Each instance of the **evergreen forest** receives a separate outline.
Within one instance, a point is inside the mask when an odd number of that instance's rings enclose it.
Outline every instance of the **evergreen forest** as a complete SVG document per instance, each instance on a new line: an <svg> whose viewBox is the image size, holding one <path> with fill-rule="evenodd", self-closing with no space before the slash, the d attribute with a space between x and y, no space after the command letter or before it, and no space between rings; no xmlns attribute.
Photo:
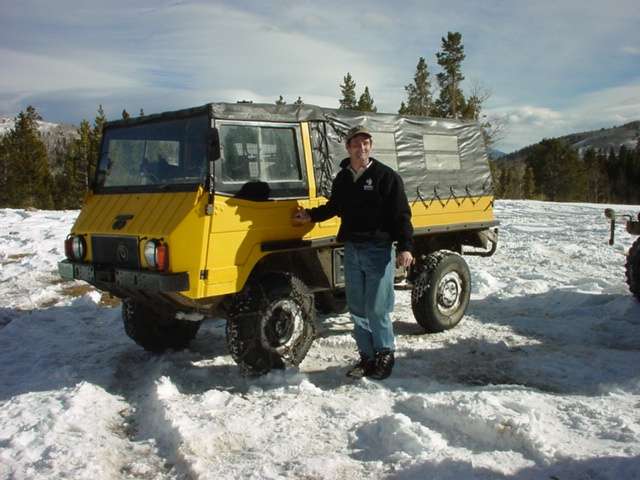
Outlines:
<svg viewBox="0 0 640 480"><path fill-rule="evenodd" d="M598 149L591 147L581 152L573 148L565 138L545 139L516 153L517 159L498 159L490 162L492 173L495 193L498 198L547 200L551 201L631 204L640 205L640 137L636 137L636 143L633 148L623 145L618 148Z"/></svg>

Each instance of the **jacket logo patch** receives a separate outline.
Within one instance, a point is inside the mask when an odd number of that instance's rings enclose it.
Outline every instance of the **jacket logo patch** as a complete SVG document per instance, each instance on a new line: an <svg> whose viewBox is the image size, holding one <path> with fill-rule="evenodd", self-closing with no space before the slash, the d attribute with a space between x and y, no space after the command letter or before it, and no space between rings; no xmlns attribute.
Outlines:
<svg viewBox="0 0 640 480"><path fill-rule="evenodd" d="M368 191L372 191L373 189L373 180L370 178L366 180L364 186L363 185L363 190Z"/></svg>

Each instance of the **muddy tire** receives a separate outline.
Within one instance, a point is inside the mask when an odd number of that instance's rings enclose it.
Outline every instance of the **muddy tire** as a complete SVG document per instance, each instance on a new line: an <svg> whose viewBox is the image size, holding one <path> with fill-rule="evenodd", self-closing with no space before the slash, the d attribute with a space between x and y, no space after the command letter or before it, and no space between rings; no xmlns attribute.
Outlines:
<svg viewBox="0 0 640 480"><path fill-rule="evenodd" d="M275 368L279 369L297 365L304 359L314 340L316 331L315 321L314 298L300 279L290 274L276 272L265 274L249 282L242 291L234 297L228 310L226 332L227 347L233 359L247 375L262 375Z"/></svg>
<svg viewBox="0 0 640 480"><path fill-rule="evenodd" d="M122 301L122 317L126 334L139 345L149 352L161 353L168 349L179 350L186 348L196 335L202 322L190 321L181 321L171 317L161 315L143 303L134 299L128 298Z"/></svg>
<svg viewBox="0 0 640 480"><path fill-rule="evenodd" d="M347 306L345 290L343 289L338 289L336 290L332 290L317 292L315 294L315 303L317 311L323 314L341 314L347 312L348 308Z"/></svg>
<svg viewBox="0 0 640 480"><path fill-rule="evenodd" d="M411 297L412 310L417 323L430 333L440 332L452 328L457 325L464 315L469 302L471 285L469 268L462 256L454 252L443 250L427 255L419 266L420 270L415 279Z"/></svg>
<svg viewBox="0 0 640 480"><path fill-rule="evenodd" d="M640 236L632 245L628 251L626 263L626 278L629 289L639 302L640 300Z"/></svg>

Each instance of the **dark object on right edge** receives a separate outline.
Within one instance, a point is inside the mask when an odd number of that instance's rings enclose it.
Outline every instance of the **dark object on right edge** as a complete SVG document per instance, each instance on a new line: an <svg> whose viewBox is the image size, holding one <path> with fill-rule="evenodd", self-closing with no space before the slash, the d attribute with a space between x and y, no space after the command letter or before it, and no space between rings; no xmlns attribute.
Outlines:
<svg viewBox="0 0 640 480"><path fill-rule="evenodd" d="M625 273L630 292L640 301L640 238L637 238L628 251L625 265L626 271ZM609 244L612 245L614 241L615 223L616 217L622 217L626 219L626 228L627 232L633 235L640 235L640 214L638 214L637 220L634 220L632 215L626 214L616 214L613 209L607 208L604 213L606 217L610 220L610 226L611 230Z"/></svg>

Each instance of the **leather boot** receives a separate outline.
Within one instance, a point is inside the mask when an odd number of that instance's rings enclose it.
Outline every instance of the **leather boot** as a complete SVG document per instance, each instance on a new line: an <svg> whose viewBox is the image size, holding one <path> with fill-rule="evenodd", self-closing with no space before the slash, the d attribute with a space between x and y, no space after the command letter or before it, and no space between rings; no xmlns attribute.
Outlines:
<svg viewBox="0 0 640 480"><path fill-rule="evenodd" d="M377 380L381 380L389 377L392 372L395 363L394 352L389 350L383 350L383 351L376 352L372 370L366 376Z"/></svg>
<svg viewBox="0 0 640 480"><path fill-rule="evenodd" d="M360 353L360 361L354 366L347 371L346 376L353 378L360 378L365 377L369 375L373 368L375 363L373 359L369 358L366 354Z"/></svg>

